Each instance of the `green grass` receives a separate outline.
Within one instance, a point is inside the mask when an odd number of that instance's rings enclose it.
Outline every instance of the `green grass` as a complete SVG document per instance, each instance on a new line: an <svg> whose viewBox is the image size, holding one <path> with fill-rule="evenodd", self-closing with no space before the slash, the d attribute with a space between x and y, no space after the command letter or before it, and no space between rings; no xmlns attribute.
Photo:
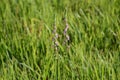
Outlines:
<svg viewBox="0 0 120 80"><path fill-rule="evenodd" d="M120 0L1 0L0 3L0 80L120 80ZM69 43L70 47L68 50L66 45L62 44L64 40L63 31L65 27L65 22L63 21L63 17L67 19L69 26L67 33L70 37L70 41ZM58 50L54 52L54 42L53 40L54 36L53 32L54 28L55 23L57 27L57 32L59 35L58 43L59 42Z"/></svg>

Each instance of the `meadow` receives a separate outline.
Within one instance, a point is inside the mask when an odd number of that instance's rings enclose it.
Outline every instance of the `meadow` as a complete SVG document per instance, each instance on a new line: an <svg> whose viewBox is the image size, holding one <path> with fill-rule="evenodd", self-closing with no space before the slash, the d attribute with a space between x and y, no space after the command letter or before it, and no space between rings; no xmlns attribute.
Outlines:
<svg viewBox="0 0 120 80"><path fill-rule="evenodd" d="M0 0L0 80L120 80L120 0Z"/></svg>

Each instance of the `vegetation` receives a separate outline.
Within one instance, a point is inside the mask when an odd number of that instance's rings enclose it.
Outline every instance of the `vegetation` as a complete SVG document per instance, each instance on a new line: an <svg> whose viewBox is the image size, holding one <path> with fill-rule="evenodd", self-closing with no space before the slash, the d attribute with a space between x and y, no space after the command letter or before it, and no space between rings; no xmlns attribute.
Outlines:
<svg viewBox="0 0 120 80"><path fill-rule="evenodd" d="M0 80L119 80L120 78L120 0L0 0Z"/></svg>

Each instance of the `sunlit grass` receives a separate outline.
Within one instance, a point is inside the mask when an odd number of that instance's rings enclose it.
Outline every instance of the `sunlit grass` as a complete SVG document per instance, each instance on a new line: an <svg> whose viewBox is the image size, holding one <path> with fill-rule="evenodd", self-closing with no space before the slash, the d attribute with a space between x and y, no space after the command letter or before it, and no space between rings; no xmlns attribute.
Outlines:
<svg viewBox="0 0 120 80"><path fill-rule="evenodd" d="M120 18L120 0L1 0L0 3L0 80L119 80L120 76ZM56 33L58 34L58 38L55 39L59 43L57 46L57 50L55 50L55 41L52 39L55 38L55 33L53 33L54 29L54 26L56 26ZM69 27L65 34L63 33L65 28L68 23ZM71 40L67 39L65 35L68 35ZM67 23L63 20L67 18ZM64 43L65 40L69 42Z"/></svg>

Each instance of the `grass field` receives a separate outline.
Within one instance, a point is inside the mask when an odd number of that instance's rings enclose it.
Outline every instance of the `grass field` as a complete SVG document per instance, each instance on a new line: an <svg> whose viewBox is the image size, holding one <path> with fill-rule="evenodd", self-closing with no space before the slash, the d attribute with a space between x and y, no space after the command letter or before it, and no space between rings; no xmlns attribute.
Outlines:
<svg viewBox="0 0 120 80"><path fill-rule="evenodd" d="M120 0L0 0L0 80L120 80Z"/></svg>

